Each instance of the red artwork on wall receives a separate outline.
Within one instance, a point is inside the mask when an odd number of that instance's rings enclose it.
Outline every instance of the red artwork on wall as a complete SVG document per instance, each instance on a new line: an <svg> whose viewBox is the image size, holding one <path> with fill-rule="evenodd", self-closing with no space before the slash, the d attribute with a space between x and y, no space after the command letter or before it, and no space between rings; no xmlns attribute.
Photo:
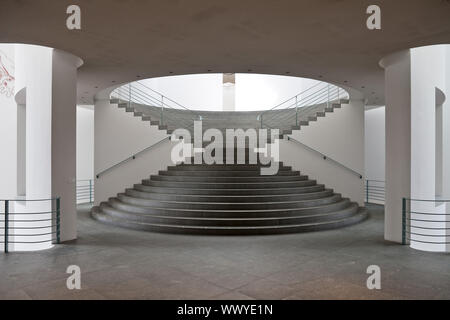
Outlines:
<svg viewBox="0 0 450 320"><path fill-rule="evenodd" d="M2 60L2 58L0 55L0 95L6 95L6 97L11 97L14 93L14 81L15 79L10 73L7 69Z"/></svg>

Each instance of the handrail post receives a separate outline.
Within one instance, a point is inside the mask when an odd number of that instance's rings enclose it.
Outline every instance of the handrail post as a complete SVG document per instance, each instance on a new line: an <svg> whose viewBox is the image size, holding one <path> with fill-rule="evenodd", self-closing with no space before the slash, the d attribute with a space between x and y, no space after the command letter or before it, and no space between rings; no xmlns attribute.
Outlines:
<svg viewBox="0 0 450 320"><path fill-rule="evenodd" d="M366 203L369 203L369 181L367 178L366 183Z"/></svg>
<svg viewBox="0 0 450 320"><path fill-rule="evenodd" d="M263 126L263 114L261 114L260 117L260 127L262 130Z"/></svg>
<svg viewBox="0 0 450 320"><path fill-rule="evenodd" d="M8 246L9 234L9 200L5 200L5 209L4 227L5 229L4 234L4 252L7 253L8 253L8 249L9 245Z"/></svg>
<svg viewBox="0 0 450 320"><path fill-rule="evenodd" d="M164 107L164 97L165 96L161 95L161 125L163 125L163 121Z"/></svg>
<svg viewBox="0 0 450 320"><path fill-rule="evenodd" d="M89 183L89 198L91 204L92 202L92 181L90 178Z"/></svg>
<svg viewBox="0 0 450 320"><path fill-rule="evenodd" d="M337 87L337 92L338 90L337 94L338 92L338 104L340 100L340 87Z"/></svg>
<svg viewBox="0 0 450 320"><path fill-rule="evenodd" d="M407 203L406 202L406 198L403 198L402 201L402 245L406 245L406 208Z"/></svg>
<svg viewBox="0 0 450 320"><path fill-rule="evenodd" d="M61 243L60 242L60 198L59 196L56 200L56 230L57 244Z"/></svg>
<svg viewBox="0 0 450 320"><path fill-rule="evenodd" d="M131 89L132 91L131 86L131 82L129 85L129 106L131 109Z"/></svg>
<svg viewBox="0 0 450 320"><path fill-rule="evenodd" d="M298 95L296 95L295 98L296 118L296 124L294 125L298 126Z"/></svg>
<svg viewBox="0 0 450 320"><path fill-rule="evenodd" d="M330 96L330 86L331 85L327 84L327 108L329 108Z"/></svg>

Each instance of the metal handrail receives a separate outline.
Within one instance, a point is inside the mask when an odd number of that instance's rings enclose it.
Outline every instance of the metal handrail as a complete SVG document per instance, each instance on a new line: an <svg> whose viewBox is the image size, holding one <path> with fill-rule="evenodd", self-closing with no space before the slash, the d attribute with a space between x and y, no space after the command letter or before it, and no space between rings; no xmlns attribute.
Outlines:
<svg viewBox="0 0 450 320"><path fill-rule="evenodd" d="M192 110L177 102L161 93L145 85L138 81L134 83L136 83L153 92L165 98L163 99L174 103L180 107L186 110L193 112Z"/></svg>
<svg viewBox="0 0 450 320"><path fill-rule="evenodd" d="M197 114L197 113L176 101L153 89L145 85L138 81L116 88L111 94L111 96L116 95L119 100L123 99L131 108L131 104L137 102L147 106L153 106L160 109L160 121L163 126L164 120L167 116L175 118L176 122L188 123L188 127L193 126L193 122L177 114L169 114L163 110L167 109L176 110L184 110L189 112L194 115L194 119L201 119L201 115ZM141 89L137 86L143 87ZM157 95L155 97L152 93Z"/></svg>
<svg viewBox="0 0 450 320"><path fill-rule="evenodd" d="M123 160L118 162L115 164L103 170L97 174L96 173L96 178L98 179L107 172L119 166L128 161L136 159L137 156L149 150L167 140L170 140L171 136L167 136L159 141L137 152Z"/></svg>
<svg viewBox="0 0 450 320"><path fill-rule="evenodd" d="M267 112L275 109L289 101L290 101L310 90L316 87L321 84L323 83L319 82L314 85L301 92L290 98L282 102L267 110L266 110L259 114L260 115L261 115Z"/></svg>
<svg viewBox="0 0 450 320"><path fill-rule="evenodd" d="M166 110L166 115L167 116L163 117L164 112L164 108L172 110L179 110L181 109L176 109L170 106L163 102L159 105L155 98L140 90L135 88L132 92L135 94L126 101L131 108L131 103L136 103L142 104L145 106L153 106L157 108L161 108L161 124L163 124L163 118L167 118L168 114ZM171 117L174 117L178 123L189 123L188 127L193 125L191 121L175 113L176 114L171 114ZM198 116L195 113L193 114Z"/></svg>
<svg viewBox="0 0 450 320"><path fill-rule="evenodd" d="M265 114L276 109L283 110L295 109L295 125L298 125L299 117L305 115L311 108L323 103L327 103L328 108L333 101L338 101L348 95L346 91L337 86L322 82L319 82L298 94L269 109L262 112L257 115L257 120L260 121L260 127L263 128L265 123L271 120L277 120L283 122L289 119L293 115L287 114L281 114L273 113L267 117L264 117ZM342 90L344 95L342 97L340 90ZM320 87L316 90L311 90ZM308 94L304 96L306 92Z"/></svg>
<svg viewBox="0 0 450 320"><path fill-rule="evenodd" d="M295 125L298 125L299 118L303 116L308 114L311 109L318 106L318 105L326 103L328 101L322 101L326 98L330 98L330 100L327 104L327 106L334 101L333 97L338 97L337 88L326 91L322 90L313 95L308 96L304 98L305 100L300 104L299 108L297 102L297 107L292 107L295 103L281 110L292 109L296 109L295 120ZM287 114L283 115L277 114L272 114L272 116L268 118L265 118L266 126L268 121L276 119L277 120L283 122L289 119L293 115Z"/></svg>
<svg viewBox="0 0 450 320"><path fill-rule="evenodd" d="M0 202L4 202L4 206L3 219L1 220L2 226L0 226L0 230L3 230L3 240L0 239L0 243L4 244L4 252L9 253L9 244L35 244L52 242L60 243L60 231L61 209L61 197L53 197L55 198L37 199L1 199ZM11 211L11 207L10 204L16 202L50 202L51 210L49 211L25 212L19 212ZM47 236L47 235L52 237L50 239L37 241L22 241L16 239L10 240L10 237L26 237ZM21 219L13 218L18 215L22 216L35 215L50 215L50 218L32 219ZM26 234L13 232L16 230L39 230L42 229L50 229L53 231L42 233L30 233ZM29 223L38 223L41 225L29 225ZM42 222L50 222L46 225L42 226ZM17 225L17 223L26 225Z"/></svg>
<svg viewBox="0 0 450 320"><path fill-rule="evenodd" d="M301 145L307 149L315 153L320 155L324 160L327 160L339 165L340 166L345 169L357 176L361 179L363 178L363 175L332 158L313 148L289 136L287 136L287 140L290 141L292 141L296 143Z"/></svg>

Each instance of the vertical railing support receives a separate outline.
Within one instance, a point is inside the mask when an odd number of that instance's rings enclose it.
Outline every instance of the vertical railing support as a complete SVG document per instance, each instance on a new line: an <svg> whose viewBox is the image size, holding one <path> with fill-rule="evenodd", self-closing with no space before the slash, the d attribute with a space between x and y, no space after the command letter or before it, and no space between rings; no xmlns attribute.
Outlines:
<svg viewBox="0 0 450 320"><path fill-rule="evenodd" d="M61 243L60 242L60 197L59 197L57 198L56 199L56 236L57 244Z"/></svg>
<svg viewBox="0 0 450 320"><path fill-rule="evenodd" d="M407 213L406 215L407 209L407 200L408 199L404 198L402 200L402 244L405 245L406 245L406 225Z"/></svg>
<svg viewBox="0 0 450 320"><path fill-rule="evenodd" d="M164 123L163 116L164 118L164 96L161 96L161 125L165 124Z"/></svg>
<svg viewBox="0 0 450 320"><path fill-rule="evenodd" d="M9 243L8 245L9 237L9 200L5 200L4 221L4 244L4 252L7 253L8 253L9 249L8 251Z"/></svg>
<svg viewBox="0 0 450 320"><path fill-rule="evenodd" d="M366 180L366 203L369 203L369 180Z"/></svg>
<svg viewBox="0 0 450 320"><path fill-rule="evenodd" d="M263 116L261 113L260 118L260 127L262 130L263 126Z"/></svg>
<svg viewBox="0 0 450 320"><path fill-rule="evenodd" d="M128 101L129 99L129 106L131 109L131 89L132 91L131 86L131 82L129 85L128 99L129 97Z"/></svg>
<svg viewBox="0 0 450 320"><path fill-rule="evenodd" d="M92 200L92 181L90 178L89 183L89 203L90 203L94 202Z"/></svg>
<svg viewBox="0 0 450 320"><path fill-rule="evenodd" d="M296 118L296 124L294 125L298 126L298 96L295 96L295 102Z"/></svg>
<svg viewBox="0 0 450 320"><path fill-rule="evenodd" d="M327 108L329 108L330 98L330 86L331 85L327 84Z"/></svg>

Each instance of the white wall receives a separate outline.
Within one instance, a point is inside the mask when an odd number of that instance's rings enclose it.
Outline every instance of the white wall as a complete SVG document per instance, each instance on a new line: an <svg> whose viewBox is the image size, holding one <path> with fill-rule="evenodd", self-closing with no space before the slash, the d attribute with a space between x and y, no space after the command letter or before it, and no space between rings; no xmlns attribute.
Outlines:
<svg viewBox="0 0 450 320"><path fill-rule="evenodd" d="M331 113L327 113L325 118L320 118L315 122L310 122L310 125L294 131L291 137L341 163L347 167L363 175L363 179L330 161L323 160L321 156L294 142L284 140L280 142L280 160L313 179L329 188L332 188L339 193L364 207L364 105L362 100L351 100L349 105L345 105Z"/></svg>
<svg viewBox="0 0 450 320"><path fill-rule="evenodd" d="M438 198L436 184L443 177L437 177L436 165L440 163L435 155L444 155L443 161L444 173L450 162L448 140L444 136L448 133L450 122L447 112L448 102L444 103L442 129L444 133L442 153L438 148L439 139L436 139L436 88L448 96L445 83L450 80L450 60L446 61L449 46L440 45L417 48L394 54L383 59L381 63L385 69L386 87L386 187L385 227L385 239L400 242L402 238L402 198L408 198L426 200L433 200ZM450 213L448 205L432 201L407 200L406 212L411 219L415 219L410 231L411 247L428 251L448 251L450 247L443 244L435 244L446 240L442 233L442 228L447 225L445 212ZM418 235L425 233L430 236ZM417 213L428 213L423 215Z"/></svg>
<svg viewBox="0 0 450 320"><path fill-rule="evenodd" d="M223 96L222 97L223 75L221 74L197 74L193 75L189 75L162 77L143 80L142 83L181 104L191 110L222 110Z"/></svg>
<svg viewBox="0 0 450 320"><path fill-rule="evenodd" d="M296 95L319 82L315 80L303 78L295 77L271 75L253 74L236 74L236 110L239 111L266 110L271 108L285 100L286 100Z"/></svg>
<svg viewBox="0 0 450 320"><path fill-rule="evenodd" d="M50 212L55 210L56 201L47 199L61 197L60 208L60 241L72 240L76 238L76 217L75 194L76 162L76 90L77 68L83 63L80 59L70 54L47 47L20 44L15 46L15 62L18 67L16 74L18 87L15 93L16 102L20 103L21 125L24 120L23 112L26 116L25 130L14 133L20 136L19 143L19 169L25 171L18 174L21 184L25 183L25 188L20 186L20 193L25 196L26 202L17 200L11 204L12 212L33 213L38 221L17 221L14 227L21 227L20 232L11 231L11 250L21 251L40 250L52 247L52 227L48 222L52 215ZM16 219L21 220L29 220L31 216L24 214L17 214ZM23 241L29 242L30 238L24 235L33 235L33 239L36 243L23 243Z"/></svg>
<svg viewBox="0 0 450 320"><path fill-rule="evenodd" d="M266 110L287 99L292 97L319 82L311 79L285 76L254 74L236 74L235 95L235 110L239 111ZM142 83L192 110L198 110L223 111L223 101L226 101L226 97L223 97L223 74L198 74L196 75L188 75L164 77L142 80Z"/></svg>
<svg viewBox="0 0 450 320"><path fill-rule="evenodd" d="M116 104L110 104L108 99L95 101L95 156L94 165L95 175L119 162L167 137L166 133L155 126L150 126L149 122L142 121L140 117L134 117L133 113L128 113L122 108L118 108ZM119 166L95 179L95 205L114 197L121 192L153 174L157 174L158 170L164 170L171 164L170 151L175 142L166 141L138 157Z"/></svg>
<svg viewBox="0 0 450 320"><path fill-rule="evenodd" d="M411 171L412 175L411 182L411 196L414 198L431 199L435 198L435 147L436 103L436 87L445 92L445 69L443 66L445 63L445 51L443 46L434 46L411 49Z"/></svg>
<svg viewBox="0 0 450 320"><path fill-rule="evenodd" d="M15 80L2 72L0 77L2 81L0 83L0 148L2 156L0 156L0 199L8 199L16 197L17 165L17 108L14 96L14 90ZM14 52L14 45L0 45L0 68L3 66L11 76L15 77ZM7 83L6 87L3 82Z"/></svg>
<svg viewBox="0 0 450 320"><path fill-rule="evenodd" d="M93 106L80 106L77 107L77 180L88 180L94 178L94 111Z"/></svg>
<svg viewBox="0 0 450 320"><path fill-rule="evenodd" d="M385 239L391 241L402 243L402 197L410 197L411 175L411 91L410 64L410 52L408 50L390 56L385 58L381 63L385 70L385 94L386 108L385 112L386 140L385 181L386 179L385 196Z"/></svg>
<svg viewBox="0 0 450 320"><path fill-rule="evenodd" d="M371 109L365 111L365 175L366 179L384 181L385 179L385 107L379 107Z"/></svg>
<svg viewBox="0 0 450 320"><path fill-rule="evenodd" d="M442 149L438 150L436 135L436 88L446 94L446 78L450 79L450 68L446 71L446 48L450 46L440 45L411 49L411 199L436 199L441 196L436 189L436 181L441 181L441 177L436 178L436 160L437 154L442 155ZM411 201L411 211L418 212L434 213L439 214L431 217L411 213L411 218L422 219L434 218L432 220L441 222L414 222L415 226L431 228L444 228L446 224L444 213L450 209L450 203L438 203ZM430 251L446 251L446 244L432 244L423 242L445 242L448 238L436 236L443 233L438 230L427 230L427 234L433 234L434 236L425 236L411 235L411 247L418 249ZM422 228L411 228L412 233L424 233ZM446 158L443 163L450 163L450 158ZM448 107L447 103L444 108Z"/></svg>
<svg viewBox="0 0 450 320"><path fill-rule="evenodd" d="M443 116L443 159L450 159L450 46L447 46L446 50L445 67L447 71L446 78L446 86L445 90L446 96L446 100L443 106L442 112ZM449 161L443 163L443 197L446 199L450 199L450 165ZM449 225L450 228L450 222Z"/></svg>

